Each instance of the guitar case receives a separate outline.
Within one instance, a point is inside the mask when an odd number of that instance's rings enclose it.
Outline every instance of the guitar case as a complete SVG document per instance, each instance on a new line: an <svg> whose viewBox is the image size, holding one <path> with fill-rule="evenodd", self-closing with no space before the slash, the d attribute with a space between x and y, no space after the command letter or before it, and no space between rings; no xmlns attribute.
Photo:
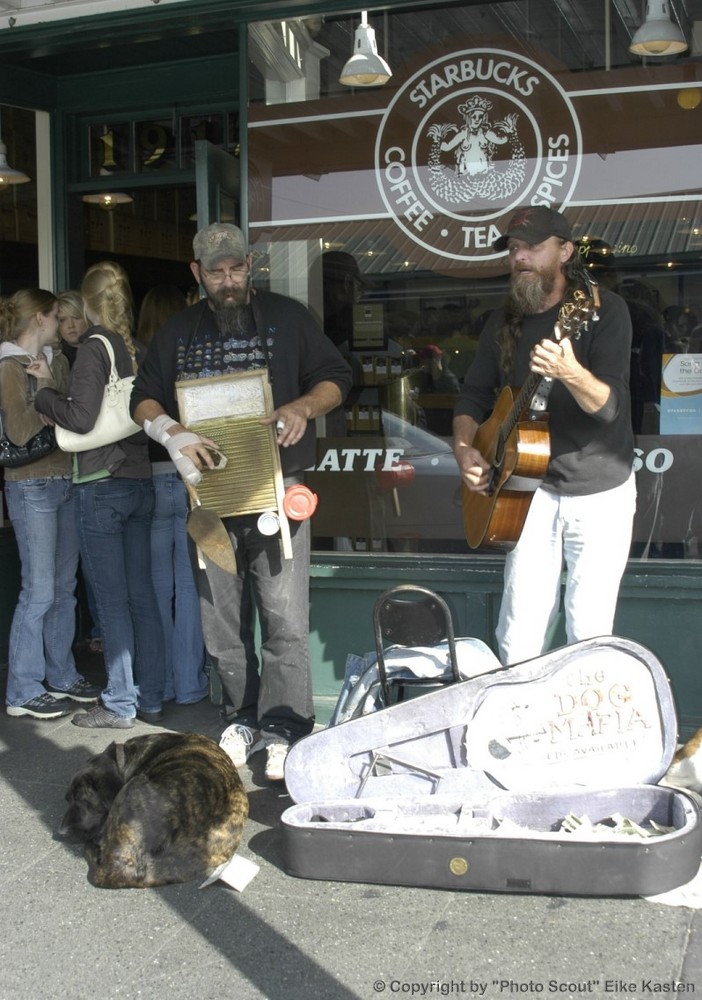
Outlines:
<svg viewBox="0 0 702 1000"><path fill-rule="evenodd" d="M677 742L677 721L670 685L662 665L649 649L624 638L604 637L573 644L524 663L486 673L310 735L293 745L286 760L285 781L294 803L282 815L284 866L289 875L315 879L430 887L455 890L599 896L656 895L690 881L698 871L702 849L702 821L697 799L684 791L658 784L673 759Z"/></svg>

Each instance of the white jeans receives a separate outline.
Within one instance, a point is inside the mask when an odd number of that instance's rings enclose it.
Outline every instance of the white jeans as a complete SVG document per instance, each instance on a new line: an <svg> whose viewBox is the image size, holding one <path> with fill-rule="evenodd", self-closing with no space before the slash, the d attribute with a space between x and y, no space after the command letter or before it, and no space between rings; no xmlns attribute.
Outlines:
<svg viewBox="0 0 702 1000"><path fill-rule="evenodd" d="M634 473L621 487L591 495L571 497L550 493L540 487L535 492L520 540L506 558L503 595L496 632L500 660L506 666L541 655L546 649L548 634L559 610L563 562L566 569L564 606L567 643L612 633L619 587L630 549L632 525L636 502Z"/></svg>

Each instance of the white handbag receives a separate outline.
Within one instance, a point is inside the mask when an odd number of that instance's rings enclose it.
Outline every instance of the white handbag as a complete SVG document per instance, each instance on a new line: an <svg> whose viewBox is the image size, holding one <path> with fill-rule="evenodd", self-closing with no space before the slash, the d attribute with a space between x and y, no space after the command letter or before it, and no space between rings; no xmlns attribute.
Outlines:
<svg viewBox="0 0 702 1000"><path fill-rule="evenodd" d="M120 378L117 373L113 348L108 339L100 334L92 334L91 337L97 337L104 343L111 362L111 369L108 382L105 387L102 403L95 425L90 431L82 434L56 426L56 440L60 449L67 452L82 452L111 444L133 435L142 429L130 416L129 405L134 375Z"/></svg>

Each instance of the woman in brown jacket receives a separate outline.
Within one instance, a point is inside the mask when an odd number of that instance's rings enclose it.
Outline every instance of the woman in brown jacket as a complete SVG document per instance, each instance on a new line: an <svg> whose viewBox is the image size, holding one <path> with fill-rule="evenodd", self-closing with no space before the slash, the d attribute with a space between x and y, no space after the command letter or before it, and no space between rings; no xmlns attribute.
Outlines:
<svg viewBox="0 0 702 1000"><path fill-rule="evenodd" d="M8 715L52 719L69 714L72 702L95 702L100 690L77 674L72 648L75 630L75 595L78 545L69 455L56 451L22 467L4 469L5 494L21 560L21 588L11 627L9 645L9 667L6 700ZM54 348L58 340L58 303L52 292L28 288L0 301L0 396L5 432L12 442L22 445L40 431L45 423L33 407L33 396L42 385L64 390L68 380L68 363Z"/></svg>

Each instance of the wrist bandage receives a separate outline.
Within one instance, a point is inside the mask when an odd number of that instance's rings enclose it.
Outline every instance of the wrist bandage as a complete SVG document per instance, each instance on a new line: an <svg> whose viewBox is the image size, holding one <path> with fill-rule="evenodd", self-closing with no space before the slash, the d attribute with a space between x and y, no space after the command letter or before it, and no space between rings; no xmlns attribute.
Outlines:
<svg viewBox="0 0 702 1000"><path fill-rule="evenodd" d="M202 479L202 475L190 458L183 454L180 449L185 446L200 443L202 439L196 434L188 431L184 431L174 435L168 433L169 429L179 425L177 421L165 414L161 414L152 421L144 421L143 428L147 435L167 449L169 455L181 477L193 485L197 485Z"/></svg>

